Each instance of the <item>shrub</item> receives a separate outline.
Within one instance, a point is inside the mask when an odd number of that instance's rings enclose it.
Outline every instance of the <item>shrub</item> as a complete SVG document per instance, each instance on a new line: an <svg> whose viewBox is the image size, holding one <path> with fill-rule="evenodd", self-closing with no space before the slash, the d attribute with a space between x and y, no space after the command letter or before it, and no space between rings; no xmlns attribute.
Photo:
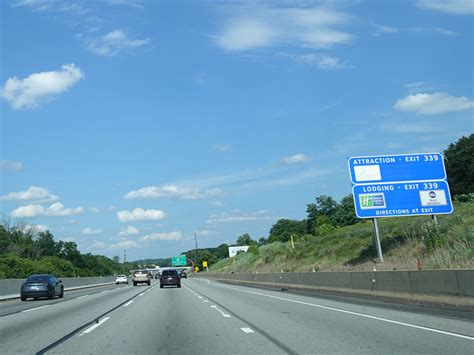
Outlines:
<svg viewBox="0 0 474 355"><path fill-rule="evenodd" d="M445 244L446 240L444 234L442 234L438 225L433 223L430 223L423 226L423 232L422 236L423 238L423 242L428 252L431 252L437 248Z"/></svg>

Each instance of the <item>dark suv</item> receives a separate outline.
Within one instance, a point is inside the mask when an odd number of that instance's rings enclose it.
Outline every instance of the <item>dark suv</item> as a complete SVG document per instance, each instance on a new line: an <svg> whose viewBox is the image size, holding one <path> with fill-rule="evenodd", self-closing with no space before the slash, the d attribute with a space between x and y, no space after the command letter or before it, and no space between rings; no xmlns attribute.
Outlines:
<svg viewBox="0 0 474 355"><path fill-rule="evenodd" d="M162 288L165 286L176 285L179 289L181 286L181 280L179 275L177 271L175 270L163 270L160 277L160 288Z"/></svg>

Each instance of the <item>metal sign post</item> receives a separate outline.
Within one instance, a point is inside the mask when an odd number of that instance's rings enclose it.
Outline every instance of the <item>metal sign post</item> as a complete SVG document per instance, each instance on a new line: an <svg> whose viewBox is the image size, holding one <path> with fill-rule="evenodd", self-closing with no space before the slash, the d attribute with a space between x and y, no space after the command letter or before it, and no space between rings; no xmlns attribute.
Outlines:
<svg viewBox="0 0 474 355"><path fill-rule="evenodd" d="M380 262L384 263L383 257L381 245L380 240L378 225L377 218L373 218L375 234L376 244L377 253L379 258Z"/></svg>

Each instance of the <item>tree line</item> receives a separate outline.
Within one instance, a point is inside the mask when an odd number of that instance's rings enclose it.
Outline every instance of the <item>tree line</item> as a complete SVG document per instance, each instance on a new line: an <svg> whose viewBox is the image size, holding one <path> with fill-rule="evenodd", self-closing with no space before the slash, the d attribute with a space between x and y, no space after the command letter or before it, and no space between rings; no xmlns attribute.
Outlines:
<svg viewBox="0 0 474 355"><path fill-rule="evenodd" d="M134 263L119 264L117 256L112 260L104 256L80 253L75 242L69 241L55 241L53 235L48 231L37 232L34 228L10 225L9 221L4 221L0 226L0 278L23 278L36 273L51 273L59 277L74 277L103 276L126 273L138 266Z"/></svg>

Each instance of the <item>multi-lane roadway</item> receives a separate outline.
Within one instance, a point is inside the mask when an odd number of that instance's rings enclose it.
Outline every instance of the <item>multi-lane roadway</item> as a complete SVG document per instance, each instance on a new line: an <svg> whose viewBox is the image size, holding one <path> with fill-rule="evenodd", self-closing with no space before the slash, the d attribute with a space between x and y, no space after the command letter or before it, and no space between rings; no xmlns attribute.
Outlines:
<svg viewBox="0 0 474 355"><path fill-rule="evenodd" d="M64 299L28 301L11 300L0 303L0 354L32 354L36 353L67 354L311 354L408 354L470 354L474 348L474 321L471 313L460 313L456 317L451 313L427 311L420 307L388 307L383 304L347 301L341 298L326 298L223 284L202 278L191 278L182 281L182 288L160 288L156 282L149 286L116 285L77 291L67 291Z"/></svg>

